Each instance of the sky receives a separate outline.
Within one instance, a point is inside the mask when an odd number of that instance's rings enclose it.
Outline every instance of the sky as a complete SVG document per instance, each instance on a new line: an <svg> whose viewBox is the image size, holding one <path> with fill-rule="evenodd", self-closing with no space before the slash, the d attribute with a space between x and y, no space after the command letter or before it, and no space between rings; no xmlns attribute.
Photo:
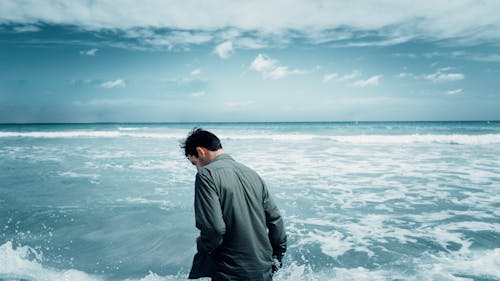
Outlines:
<svg viewBox="0 0 500 281"><path fill-rule="evenodd" d="M453 1L420 1L386 0L363 1L309 0L247 1L230 0L214 1L154 1L28 0L18 1L0 0L0 123L103 122L235 122L362 121L493 120L500 120L500 1L459 0Z"/></svg>

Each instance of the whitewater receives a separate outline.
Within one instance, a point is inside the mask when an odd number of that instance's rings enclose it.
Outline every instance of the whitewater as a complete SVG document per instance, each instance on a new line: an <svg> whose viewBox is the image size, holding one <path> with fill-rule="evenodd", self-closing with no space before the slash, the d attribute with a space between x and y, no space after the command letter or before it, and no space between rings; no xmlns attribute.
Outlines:
<svg viewBox="0 0 500 281"><path fill-rule="evenodd" d="M0 280L101 280L105 281L126 280L186 280L195 250L195 240L198 234L194 224L193 190L196 171L184 156L178 144L194 126L199 126L212 131L220 137L225 150L234 158L256 170L266 182L284 218L290 244L283 265L275 280L434 280L479 281L500 280L500 122L352 122L280 123L149 123L69 124L0 124Z"/></svg>

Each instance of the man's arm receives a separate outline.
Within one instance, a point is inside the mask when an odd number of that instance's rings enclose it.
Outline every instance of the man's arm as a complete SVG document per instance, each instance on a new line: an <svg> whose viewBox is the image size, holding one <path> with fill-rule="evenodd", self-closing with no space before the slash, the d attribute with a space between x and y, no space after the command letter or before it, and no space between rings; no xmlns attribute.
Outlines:
<svg viewBox="0 0 500 281"><path fill-rule="evenodd" d="M268 233L269 239L273 249L273 255L281 262L282 257L283 257L287 247L287 237L286 235L283 221L279 211L276 205L272 199L264 183L264 200L263 204L266 218L266 224L269 231Z"/></svg>
<svg viewBox="0 0 500 281"><path fill-rule="evenodd" d="M195 210L196 226L200 231L200 235L197 239L197 248L199 253L211 253L216 248L222 244L223 236L226 230L222 214L219 198L216 192L215 186L211 178L203 174L198 173L196 176L195 187Z"/></svg>

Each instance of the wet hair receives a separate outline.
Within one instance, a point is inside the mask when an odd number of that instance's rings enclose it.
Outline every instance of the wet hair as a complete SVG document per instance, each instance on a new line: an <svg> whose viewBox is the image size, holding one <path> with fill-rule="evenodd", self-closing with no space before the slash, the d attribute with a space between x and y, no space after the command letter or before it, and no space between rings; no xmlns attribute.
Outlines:
<svg viewBox="0 0 500 281"><path fill-rule="evenodd" d="M195 127L190 132L187 138L181 142L181 148L184 149L185 156L187 157L190 155L198 157L198 154L195 147L203 147L211 151L217 151L218 149L222 149L221 143L218 137L212 133L201 128Z"/></svg>

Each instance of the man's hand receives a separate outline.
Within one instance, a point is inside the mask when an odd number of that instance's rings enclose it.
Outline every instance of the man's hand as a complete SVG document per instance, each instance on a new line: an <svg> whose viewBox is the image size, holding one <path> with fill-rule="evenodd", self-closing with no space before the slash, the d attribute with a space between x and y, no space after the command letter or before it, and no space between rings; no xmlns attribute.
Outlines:
<svg viewBox="0 0 500 281"><path fill-rule="evenodd" d="M272 271L273 276L281 267L282 269L282 256L280 255L276 256L273 256Z"/></svg>

